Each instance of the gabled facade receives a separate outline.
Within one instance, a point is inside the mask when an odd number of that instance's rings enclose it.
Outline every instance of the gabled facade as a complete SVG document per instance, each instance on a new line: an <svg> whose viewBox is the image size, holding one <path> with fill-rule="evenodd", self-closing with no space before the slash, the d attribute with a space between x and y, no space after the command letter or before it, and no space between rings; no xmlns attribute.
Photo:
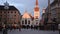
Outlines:
<svg viewBox="0 0 60 34"><path fill-rule="evenodd" d="M7 2L5 3L3 4L5 5L0 5L0 16L1 20L0 18L0 24L12 24L10 25L15 24L21 23L20 22L20 17L21 15L18 9L14 6L9 5L9 3Z"/></svg>
<svg viewBox="0 0 60 34"><path fill-rule="evenodd" d="M28 12L27 14L27 10L23 15L21 21L21 25L27 26L27 25L31 26L32 24L32 17Z"/></svg>

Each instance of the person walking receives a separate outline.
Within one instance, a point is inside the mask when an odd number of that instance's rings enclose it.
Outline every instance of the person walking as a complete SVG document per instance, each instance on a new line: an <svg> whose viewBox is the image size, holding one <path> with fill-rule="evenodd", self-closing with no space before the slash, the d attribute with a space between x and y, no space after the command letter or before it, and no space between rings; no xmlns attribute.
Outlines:
<svg viewBox="0 0 60 34"><path fill-rule="evenodd" d="M7 34L7 29L5 23L3 26L3 34Z"/></svg>

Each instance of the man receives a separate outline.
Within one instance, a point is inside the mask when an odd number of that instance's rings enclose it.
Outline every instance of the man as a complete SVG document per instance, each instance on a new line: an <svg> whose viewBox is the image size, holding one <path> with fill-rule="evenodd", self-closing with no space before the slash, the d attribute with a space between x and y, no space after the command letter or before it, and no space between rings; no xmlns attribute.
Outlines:
<svg viewBox="0 0 60 34"><path fill-rule="evenodd" d="M5 23L3 26L3 34L7 34L7 31Z"/></svg>

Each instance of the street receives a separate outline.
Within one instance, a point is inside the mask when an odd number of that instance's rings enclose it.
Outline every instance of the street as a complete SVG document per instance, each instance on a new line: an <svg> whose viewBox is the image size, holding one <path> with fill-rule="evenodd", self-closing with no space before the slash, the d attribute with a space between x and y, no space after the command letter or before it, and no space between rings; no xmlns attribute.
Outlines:
<svg viewBox="0 0 60 34"><path fill-rule="evenodd" d="M59 31L46 31L40 30L28 29L21 29L21 31L19 31L19 29L14 30L13 28L13 30L9 31L11 30L8 30L8 34L59 34ZM2 34L2 32L0 32L0 34Z"/></svg>

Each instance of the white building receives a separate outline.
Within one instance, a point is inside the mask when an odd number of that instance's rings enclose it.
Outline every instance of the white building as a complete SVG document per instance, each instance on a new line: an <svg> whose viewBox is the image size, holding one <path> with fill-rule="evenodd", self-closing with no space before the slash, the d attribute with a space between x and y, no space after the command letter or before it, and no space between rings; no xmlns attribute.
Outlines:
<svg viewBox="0 0 60 34"><path fill-rule="evenodd" d="M38 0L36 0L36 3L34 9L34 26L37 25L35 26L39 26L40 20L40 11L39 7Z"/></svg>
<svg viewBox="0 0 60 34"><path fill-rule="evenodd" d="M34 17L30 15L32 14L27 13L27 12L26 10L22 17L21 24L21 25L28 26L26 25L33 26L39 26L40 20L40 10L38 4L38 0L36 0L36 3L34 9Z"/></svg>
<svg viewBox="0 0 60 34"><path fill-rule="evenodd" d="M23 15L22 17L21 24L21 25L25 25L25 26L29 25L30 27L32 24L32 17L28 12L27 14L27 10Z"/></svg>

